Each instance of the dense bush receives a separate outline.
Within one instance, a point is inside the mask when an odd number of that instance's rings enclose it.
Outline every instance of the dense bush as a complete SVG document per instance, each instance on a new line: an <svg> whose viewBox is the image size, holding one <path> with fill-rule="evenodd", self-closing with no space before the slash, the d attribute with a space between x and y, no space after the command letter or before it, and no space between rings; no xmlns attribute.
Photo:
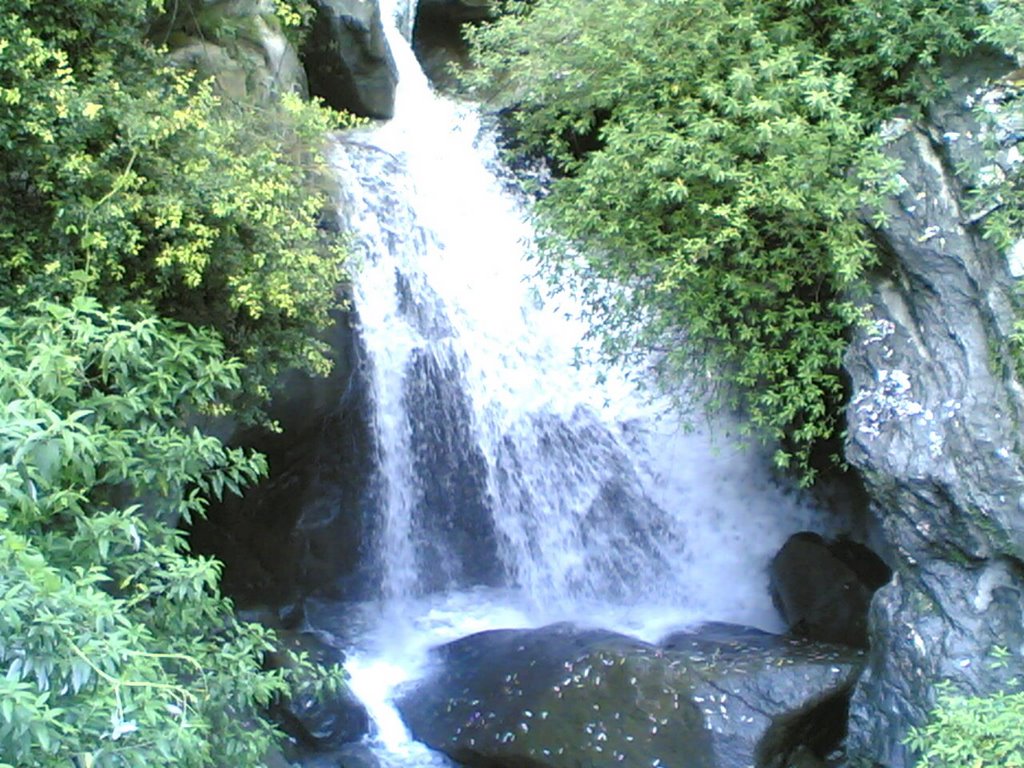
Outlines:
<svg viewBox="0 0 1024 768"><path fill-rule="evenodd" d="M238 622L218 590L219 564L207 558L189 556L185 536L176 524L201 513L208 500L249 483L266 472L262 457L227 447L187 425L189 417L217 407L224 392L239 385L240 363L226 359L216 337L175 323L102 311L94 301L76 298L71 307L53 303L34 304L17 319L0 310L0 671L0 766L84 766L198 766L259 764L274 733L258 712L274 698L289 695L295 674L309 674L306 662L288 671L263 672L262 658L274 645L273 635L262 627ZM324 685L335 686L340 678L336 671L324 677Z"/></svg>
<svg viewBox="0 0 1024 768"><path fill-rule="evenodd" d="M182 527L224 492L237 493L267 472L263 457L228 447L189 424L244 404L254 413L278 371L289 365L322 372L328 365L317 335L328 321L344 254L319 234L316 221L326 198L317 185L324 134L340 118L290 96L258 104L218 100L209 84L165 65L164 52L146 41L147 30L167 27L160 1L10 0L0 7L0 297L0 768L259 765L276 732L261 714L272 701L292 694L300 677L333 689L340 682L341 670L315 671L305 659L265 672L262 658L277 645L271 631L238 621L219 589L220 563L190 554ZM279 6L281 18L296 20L295 7Z"/></svg>
<svg viewBox="0 0 1024 768"><path fill-rule="evenodd" d="M467 80L482 91L502 90L514 101L511 124L520 151L549 159L557 175L538 207L541 258L555 282L574 284L583 295L609 356L653 360L670 388L684 378L697 385L715 383L724 402L745 412L758 433L781 441L779 464L797 463L809 478L807 462L814 445L836 433L844 394L839 369L848 327L858 314L848 299L873 251L858 217L893 174L874 147L873 130L884 109L908 93L919 78L933 76L937 55L966 49L976 17L976 3L917 0L910 3L741 0L657 0L650 2L563 0L506 3L506 16L470 34L477 68Z"/></svg>
<svg viewBox="0 0 1024 768"><path fill-rule="evenodd" d="M159 16L159 0L107 3L96 0L10 1L0 10L0 196L8 202L0 211L0 304L15 308L38 297L92 294L107 304L134 304L219 331L228 348L250 367L246 382L260 399L273 375L288 365L323 371L327 361L314 333L326 324L341 271L342 253L322 238L315 224L325 199L313 185L322 164L320 148L336 116L288 96L273 104L220 103L210 86L164 64L162 52L146 42L143 34Z"/></svg>

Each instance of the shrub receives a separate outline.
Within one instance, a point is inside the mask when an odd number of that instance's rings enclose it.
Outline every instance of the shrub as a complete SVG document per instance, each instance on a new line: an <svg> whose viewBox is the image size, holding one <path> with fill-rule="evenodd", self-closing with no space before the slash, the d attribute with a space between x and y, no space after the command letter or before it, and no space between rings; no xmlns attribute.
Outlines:
<svg viewBox="0 0 1024 768"><path fill-rule="evenodd" d="M239 384L240 363L223 357L221 343L211 334L167 321L102 311L94 300L78 299L71 304L35 303L18 320L0 310L0 764L45 766L189 766L258 765L275 732L259 713L273 698L289 695L295 674L309 674L304 659L293 671L261 669L263 655L276 646L273 634L260 626L238 622L218 589L219 563L191 555L177 521L201 514L208 500L238 490L266 472L263 457L228 447L188 425L189 416L216 407L225 393ZM328 688L340 682L337 669L324 679Z"/></svg>
<svg viewBox="0 0 1024 768"><path fill-rule="evenodd" d="M321 151L327 130L340 118L290 96L270 105L219 102L208 84L164 65L162 52L145 42L144 33L162 6L154 0L134 0L124 3L11 0L0 13L0 195L12 203L0 209L0 304L16 308L40 297L94 295L108 306L132 304L215 329L249 369L246 381L258 401L266 396L266 386L281 368L295 366L322 373L329 365L315 332L327 325L342 271L343 251L317 230L316 221L326 199L315 183L323 165Z"/></svg>
<svg viewBox="0 0 1024 768"><path fill-rule="evenodd" d="M717 390L718 401L747 414L751 431L780 442L777 463L797 466L809 481L811 451L838 431L845 394L840 369L848 328L859 316L851 299L873 250L858 217L888 191L894 168L881 157L873 137L877 119L921 78L931 75L939 52L964 50L970 45L976 2L808 2L804 0L656 0L652 2L539 0L506 3L504 17L470 33L476 67L465 79L481 93L504 92L515 104L509 121L519 152L548 158L556 176L537 206L540 260L552 280L581 292L607 356L652 362L669 390L681 382Z"/></svg>
<svg viewBox="0 0 1024 768"><path fill-rule="evenodd" d="M1024 693L1001 693L986 697L968 697L956 695L947 691L940 696L931 721L925 728L913 730L907 743L921 755L922 767L946 768L954 766L968 768L1024 768Z"/></svg>

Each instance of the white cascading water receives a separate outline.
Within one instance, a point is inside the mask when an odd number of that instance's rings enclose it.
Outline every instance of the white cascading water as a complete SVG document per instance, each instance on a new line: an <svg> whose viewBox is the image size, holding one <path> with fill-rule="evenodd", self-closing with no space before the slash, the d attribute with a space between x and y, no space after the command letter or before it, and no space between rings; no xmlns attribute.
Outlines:
<svg viewBox="0 0 1024 768"><path fill-rule="evenodd" d="M778 628L766 589L766 563L791 532L810 526L814 512L774 482L763 455L732 445L725 422L684 433L613 371L600 386L596 370L574 364L585 328L575 319L570 298L541 301L527 256L531 232L518 201L502 187L493 135L483 129L476 108L434 94L398 26L408 26L412 10L384 0L384 22L400 76L393 121L339 138L332 158L345 199L342 208L363 257L354 294L372 392L377 450L379 600L332 616L331 607L311 608L310 620L348 646L351 684L376 719L372 747L384 766L449 765L443 758L411 740L389 700L396 686L416 677L430 647L483 629L536 626L566 618L655 639L667 630L707 619Z"/></svg>

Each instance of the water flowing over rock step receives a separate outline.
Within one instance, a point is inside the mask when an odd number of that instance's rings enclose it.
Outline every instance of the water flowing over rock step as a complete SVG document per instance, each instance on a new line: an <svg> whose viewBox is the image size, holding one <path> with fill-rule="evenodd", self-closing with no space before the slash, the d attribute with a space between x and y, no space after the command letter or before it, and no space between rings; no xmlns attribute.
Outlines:
<svg viewBox="0 0 1024 768"><path fill-rule="evenodd" d="M655 645L609 631L583 628L564 623L533 630L498 630L474 634L438 648L433 672L401 693L398 706L415 737L470 768L573 768L577 766L647 768L776 768L802 759L801 765L812 765L832 751L844 736L849 693L864 664L863 652L846 647L781 637L738 625L706 624L695 630L674 633Z"/></svg>

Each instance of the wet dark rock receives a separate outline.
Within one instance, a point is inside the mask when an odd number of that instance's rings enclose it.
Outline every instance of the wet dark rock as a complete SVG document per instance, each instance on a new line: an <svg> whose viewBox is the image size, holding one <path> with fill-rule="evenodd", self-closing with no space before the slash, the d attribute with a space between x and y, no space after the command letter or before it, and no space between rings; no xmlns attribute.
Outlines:
<svg viewBox="0 0 1024 768"><path fill-rule="evenodd" d="M417 24L422 18L443 19L457 23L482 21L492 18L496 12L496 0L419 0L417 8L418 17Z"/></svg>
<svg viewBox="0 0 1024 768"><path fill-rule="evenodd" d="M505 576L498 553L498 543L490 508L486 460L472 434L473 422L472 407L455 361L419 350L413 354L405 384L414 472L417 478L415 503L418 509L430 512L416 515L412 536L417 554L418 587L425 591L439 590L453 585L500 584Z"/></svg>
<svg viewBox="0 0 1024 768"><path fill-rule="evenodd" d="M870 601L874 592L889 580L892 572L868 547L846 539L827 541L818 534L803 532L791 536L773 559L770 568L770 588L773 601L794 635L824 642L836 643L867 648L868 640L867 623Z"/></svg>
<svg viewBox="0 0 1024 768"><path fill-rule="evenodd" d="M695 632L675 633L658 646L610 632L559 624L537 630L503 630L476 634L439 648L434 674L402 694L398 707L417 738L469 766L524 766L546 768L677 765L684 754L687 768L746 768L751 765L780 767L801 744L816 754L827 754L842 736L846 713L846 695L861 669L862 655L856 650L775 636L746 628L717 624Z"/></svg>
<svg viewBox="0 0 1024 768"><path fill-rule="evenodd" d="M998 58L962 64L951 80L953 94L932 108L927 121L892 120L883 128L887 154L901 162L901 192L884 206L888 222L874 232L884 260L872 280L869 326L857 328L845 360L853 392L848 412L848 461L860 471L891 550L896 577L875 595L870 614L871 659L852 699L849 745L853 760L895 768L910 768L917 759L904 744L910 727L926 723L940 681L947 680L965 694L986 695L999 691L1018 670L985 662L996 647L1019 647L1024 640L1024 570L1022 422L1024 403L1008 344L1014 320L1014 275L1024 275L1024 243L1002 254L980 236L986 210L972 210L966 201L968 188L982 176L1004 172L999 163L1020 163L1018 117L1000 111L1018 97L1005 84L992 85L993 72L1012 70L1013 63ZM998 121L992 136L1000 147L994 163L979 149L984 132L970 109L980 102Z"/></svg>
<svg viewBox="0 0 1024 768"><path fill-rule="evenodd" d="M373 440L370 430L368 394L361 362L362 354L353 315L340 315L328 336L334 362L332 375L320 379L293 372L284 376L270 413L283 427L281 434L254 430L231 435L232 442L248 445L267 454L273 477L246 492L243 498L230 496L211 508L206 519L196 521L189 538L195 552L215 555L225 563L222 588L243 606L258 604L297 605L296 600L314 592L355 598L366 581L365 574L373 566L362 553L373 501L371 488Z"/></svg>
<svg viewBox="0 0 1024 768"><path fill-rule="evenodd" d="M338 750L323 754L301 756L296 764L304 768L383 768L381 763L367 746L360 744L348 744Z"/></svg>
<svg viewBox="0 0 1024 768"><path fill-rule="evenodd" d="M441 89L457 89L458 82L452 71L453 66L463 69L471 66L469 47L463 34L463 24L477 24L492 18L496 15L496 3L492 0L420 0L417 6L417 14L412 39L414 51L421 66L434 86Z"/></svg>
<svg viewBox="0 0 1024 768"><path fill-rule="evenodd" d="M301 53L305 64L311 93L322 98L333 107L367 117L386 119L393 117L397 70L385 37L378 2L365 0L313 0L316 15Z"/></svg>
<svg viewBox="0 0 1024 768"><path fill-rule="evenodd" d="M340 748L358 741L369 732L369 716L363 705L346 686L339 692L317 696L305 694L275 705L271 714L293 741L291 750L297 757L337 752ZM312 633L277 630L283 646L297 653L305 653L315 663L324 667L344 663L344 654ZM284 663L284 656L276 655L267 660L269 666Z"/></svg>

